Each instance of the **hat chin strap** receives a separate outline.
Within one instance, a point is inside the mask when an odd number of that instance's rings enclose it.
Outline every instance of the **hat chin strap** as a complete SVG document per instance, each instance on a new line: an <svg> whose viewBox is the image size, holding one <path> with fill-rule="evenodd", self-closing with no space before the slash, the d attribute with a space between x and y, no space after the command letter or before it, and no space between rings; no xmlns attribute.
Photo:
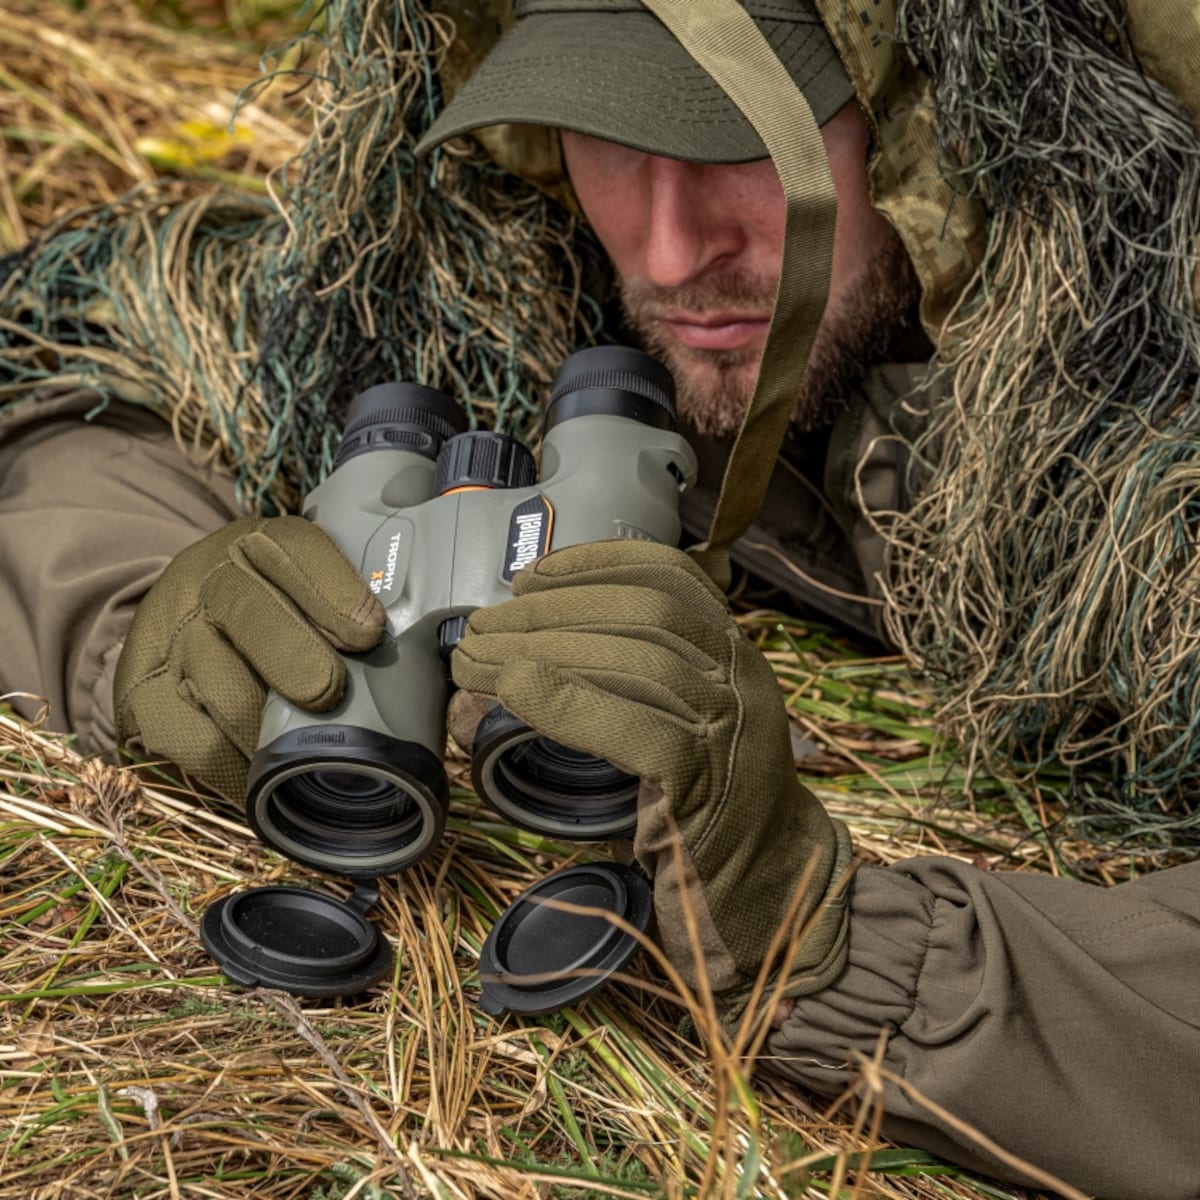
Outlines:
<svg viewBox="0 0 1200 1200"><path fill-rule="evenodd" d="M707 540L688 551L722 590L730 584L729 547L749 526L762 502L827 300L831 267L836 198L822 139L809 104L751 18L737 0L642 0L643 5L667 26L687 52L726 92L764 142L784 188L786 219L780 279L753 397L729 458Z"/></svg>

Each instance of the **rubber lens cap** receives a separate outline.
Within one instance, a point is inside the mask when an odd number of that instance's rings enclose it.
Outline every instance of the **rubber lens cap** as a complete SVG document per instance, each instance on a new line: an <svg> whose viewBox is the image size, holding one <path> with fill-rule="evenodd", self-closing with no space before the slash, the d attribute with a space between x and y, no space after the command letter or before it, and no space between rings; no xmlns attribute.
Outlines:
<svg viewBox="0 0 1200 1200"><path fill-rule="evenodd" d="M228 977L238 984L277 988L299 996L319 998L359 994L391 971L393 952L391 946L366 917L349 904L311 890L272 885L229 895L208 908L201 922L201 937L206 948Z"/></svg>
<svg viewBox="0 0 1200 1200"><path fill-rule="evenodd" d="M484 944L480 960L483 1010L496 1017L508 1012L532 1015L553 1011L579 1002L600 988L629 962L639 948L638 938L618 927L604 914L614 914L643 934L650 928L653 912L650 880L637 868L614 863L579 865L553 873L523 892L500 917ZM581 914L580 907L596 911Z"/></svg>

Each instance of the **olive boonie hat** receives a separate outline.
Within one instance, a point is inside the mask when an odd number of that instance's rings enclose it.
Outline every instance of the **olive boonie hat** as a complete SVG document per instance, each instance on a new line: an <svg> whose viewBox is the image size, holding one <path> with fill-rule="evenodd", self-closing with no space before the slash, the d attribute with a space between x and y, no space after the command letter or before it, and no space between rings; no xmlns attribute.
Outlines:
<svg viewBox="0 0 1200 1200"><path fill-rule="evenodd" d="M416 151L421 155L449 138L495 124L525 124L565 128L663 156L697 162L736 163L768 157L763 142L720 86L692 59L668 29L637 0L515 0L515 25L499 42L422 139ZM830 119L855 92L811 0L740 0L806 98L819 125Z"/></svg>

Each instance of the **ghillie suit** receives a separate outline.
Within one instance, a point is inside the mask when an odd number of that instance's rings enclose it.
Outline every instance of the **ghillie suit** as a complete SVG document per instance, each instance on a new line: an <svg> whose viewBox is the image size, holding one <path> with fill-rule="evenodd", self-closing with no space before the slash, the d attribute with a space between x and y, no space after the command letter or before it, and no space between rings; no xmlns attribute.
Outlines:
<svg viewBox="0 0 1200 1200"><path fill-rule="evenodd" d="M933 84L940 173L987 212L987 239L979 269L938 333L939 370L946 389L914 451L926 480L917 505L889 525L888 628L911 662L936 684L950 729L985 761L998 750L1035 768L1053 760L1072 767L1097 834L1148 834L1162 844L1200 841L1200 533L1200 334L1196 246L1200 215L1200 7L1187 3L1078 0L1015 4L1009 0L900 0L897 32Z"/></svg>
<svg viewBox="0 0 1200 1200"><path fill-rule="evenodd" d="M1035 766L1058 758L1114 783L1104 802L1126 827L1200 828L1187 797L1200 775L1200 631L1195 586L1198 340L1192 283L1200 142L1179 97L1199 108L1200 27L1187 0L1138 0L1128 15L1117 0L879 0L869 7L817 0L875 130L872 196L900 232L922 282L921 320L938 348L939 386L909 404L932 409L913 454L922 491L914 509L878 519L888 546L887 629L935 686L946 724L976 759L1013 751ZM310 145L277 181L272 203L220 195L179 203L152 189L61 223L11 263L0 289L0 401L55 378L161 408L199 453L218 455L236 472L246 508L289 508L327 467L343 403L364 385L401 376L450 390L480 422L528 434L543 384L570 349L599 335L603 281L589 270L594 250L570 213L553 140L533 130L489 132L483 150L442 151L421 162L411 152L442 100L498 35L509 14L507 0L333 0L324 7L324 55L309 84L314 123Z"/></svg>

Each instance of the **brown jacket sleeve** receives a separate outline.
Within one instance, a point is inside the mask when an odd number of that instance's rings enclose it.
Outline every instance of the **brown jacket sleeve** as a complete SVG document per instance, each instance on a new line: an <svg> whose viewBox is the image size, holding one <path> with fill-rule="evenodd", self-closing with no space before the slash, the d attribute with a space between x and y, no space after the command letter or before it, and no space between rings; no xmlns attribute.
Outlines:
<svg viewBox="0 0 1200 1200"><path fill-rule="evenodd" d="M929 1098L1009 1151L1090 1195L1123 1200L1196 1200L1200 1195L1200 863L1165 870L1110 890L1047 876L984 872L951 860L931 857L887 868L861 867L851 894L850 965L833 988L800 1000L767 1045L773 1068L826 1095L844 1091L854 1053L872 1057L881 1028L890 1031L884 1066ZM885 1090L886 1130L895 1138L996 1176L1030 1183L892 1083Z"/></svg>
<svg viewBox="0 0 1200 1200"><path fill-rule="evenodd" d="M115 404L99 412L95 393L63 390L20 401L0 411L0 629L5 630L0 660L0 695L20 691L39 696L50 704L48 727L76 731L80 749L90 752L111 747L115 743L111 699L112 673L134 608L172 556L183 548L236 516L231 483L188 463L161 417L133 405ZM16 698L11 703L30 717L41 707L38 701Z"/></svg>

